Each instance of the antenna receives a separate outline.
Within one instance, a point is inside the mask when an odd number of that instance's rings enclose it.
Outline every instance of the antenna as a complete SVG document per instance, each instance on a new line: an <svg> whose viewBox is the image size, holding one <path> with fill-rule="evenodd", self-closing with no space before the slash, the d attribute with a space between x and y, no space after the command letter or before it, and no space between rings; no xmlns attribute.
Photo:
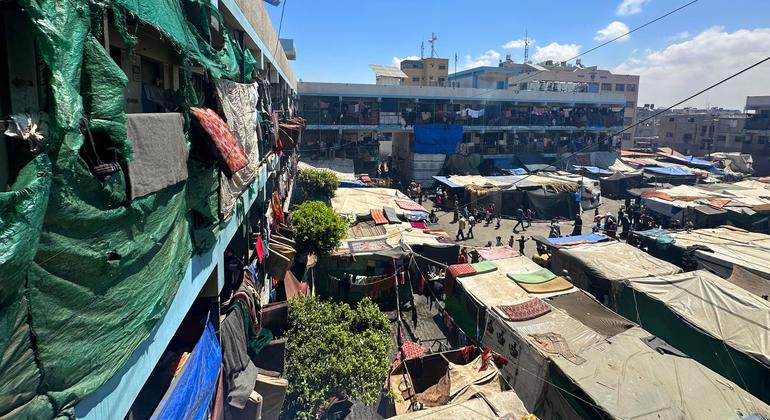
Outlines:
<svg viewBox="0 0 770 420"><path fill-rule="evenodd" d="M424 59L424 43L425 42L421 41L421 53L420 58L423 59Z"/></svg>
<svg viewBox="0 0 770 420"><path fill-rule="evenodd" d="M528 33L526 29L525 30L525 36L524 55L524 62L526 65L529 61L528 62L529 52L529 48Z"/></svg>
<svg viewBox="0 0 770 420"><path fill-rule="evenodd" d="M456 52L454 55L454 68L456 74L457 72L457 66L458 56Z"/></svg>
<svg viewBox="0 0 770 420"><path fill-rule="evenodd" d="M435 42L438 38L434 35L436 34L432 32L431 37L428 42L430 43L431 47L431 58L434 58L435 56Z"/></svg>

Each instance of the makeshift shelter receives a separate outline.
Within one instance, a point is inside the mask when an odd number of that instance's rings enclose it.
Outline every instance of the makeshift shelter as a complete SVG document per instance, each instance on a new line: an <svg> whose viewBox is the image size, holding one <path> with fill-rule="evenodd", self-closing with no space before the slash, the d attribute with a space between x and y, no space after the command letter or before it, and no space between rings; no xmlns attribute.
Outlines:
<svg viewBox="0 0 770 420"><path fill-rule="evenodd" d="M580 204L576 199L574 193L565 191L552 192L547 190L541 189L542 190L527 191L526 195L528 207L532 209L536 218L540 219L565 218L570 219L581 210L579 208Z"/></svg>
<svg viewBox="0 0 770 420"><path fill-rule="evenodd" d="M382 209L387 206L395 209L396 214L403 215L405 211L399 207L396 201L401 200L411 201L406 195L395 189L383 188L343 188L335 190L335 195L331 200L331 206L338 214L349 214L358 217L364 217L370 215L370 209Z"/></svg>
<svg viewBox="0 0 770 420"><path fill-rule="evenodd" d="M770 401L770 302L704 270L673 275L638 278L613 283L613 309L625 317L643 325L645 329L714 371L738 384L747 391L766 402Z"/></svg>
<svg viewBox="0 0 770 420"><path fill-rule="evenodd" d="M356 181L356 179L353 159L331 158L333 159L322 159L302 161L298 163L299 170L306 169L312 169L325 170L334 173L340 181Z"/></svg>
<svg viewBox="0 0 770 420"><path fill-rule="evenodd" d="M603 242L592 244L586 244L554 249L551 258L551 268L554 272L561 273L566 269L572 282L578 287L592 294L600 301L607 303L611 295L611 285L626 279L651 276L676 274L683 270L672 264L658 259L630 245L619 242Z"/></svg>
<svg viewBox="0 0 770 420"><path fill-rule="evenodd" d="M641 173L625 173L617 172L609 176L601 179L600 183L602 195L606 197L617 199L630 197L628 190L634 188L640 187L643 183L643 177Z"/></svg>
<svg viewBox="0 0 770 420"><path fill-rule="evenodd" d="M697 180L698 176L691 171L680 167L670 166L648 166L643 168L644 173L650 178L651 178L656 182L664 182L676 185L689 184L694 184Z"/></svg>
<svg viewBox="0 0 770 420"><path fill-rule="evenodd" d="M505 391L472 399L459 403L449 404L445 406L436 407L408 413L394 417L391 419L406 420L442 420L446 419L461 420L476 420L480 418L496 418L501 416L505 416L515 418L522 418L529 413L514 391Z"/></svg>
<svg viewBox="0 0 770 420"><path fill-rule="evenodd" d="M456 153L458 146L462 140L462 135L463 129L462 125L448 124L419 124L414 126L414 153L439 154L451 154Z"/></svg>

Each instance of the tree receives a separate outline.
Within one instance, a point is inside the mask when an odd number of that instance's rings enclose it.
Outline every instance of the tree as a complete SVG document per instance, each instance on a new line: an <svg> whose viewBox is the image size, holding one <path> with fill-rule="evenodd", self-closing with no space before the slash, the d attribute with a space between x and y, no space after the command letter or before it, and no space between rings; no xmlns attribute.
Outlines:
<svg viewBox="0 0 770 420"><path fill-rule="evenodd" d="M330 207L320 201L309 201L299 205L290 214L291 223L299 253L315 253L321 255L327 254L336 248L347 234L347 222Z"/></svg>
<svg viewBox="0 0 770 420"><path fill-rule="evenodd" d="M328 199L332 197L339 185L339 180L336 174L328 170L308 169L301 169L297 176L297 181L308 199Z"/></svg>
<svg viewBox="0 0 770 420"><path fill-rule="evenodd" d="M328 402L334 397L341 400L348 399L370 405L376 402L389 368L389 353L391 345L389 321L369 298L364 298L354 310L347 304L339 304L309 296L289 300L289 329L287 333L287 358L285 374L289 384L284 416L288 418L315 418Z"/></svg>

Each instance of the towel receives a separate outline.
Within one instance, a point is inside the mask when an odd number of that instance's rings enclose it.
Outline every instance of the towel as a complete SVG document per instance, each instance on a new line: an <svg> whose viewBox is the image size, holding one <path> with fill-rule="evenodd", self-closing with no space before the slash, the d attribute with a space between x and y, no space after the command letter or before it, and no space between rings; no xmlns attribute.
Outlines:
<svg viewBox="0 0 770 420"><path fill-rule="evenodd" d="M183 116L179 113L144 113L142 114L128 114L126 124L128 139L132 146L133 152L133 159L128 162L128 180L129 196L133 199L147 195L188 179L187 165L188 149L183 129Z"/></svg>
<svg viewBox="0 0 770 420"><path fill-rule="evenodd" d="M191 112L194 117L194 120L207 135L215 149L217 157L220 162L220 167L226 176L230 177L248 164L249 160L247 155L243 147L238 141L228 126L213 110L206 108L200 108L192 107Z"/></svg>

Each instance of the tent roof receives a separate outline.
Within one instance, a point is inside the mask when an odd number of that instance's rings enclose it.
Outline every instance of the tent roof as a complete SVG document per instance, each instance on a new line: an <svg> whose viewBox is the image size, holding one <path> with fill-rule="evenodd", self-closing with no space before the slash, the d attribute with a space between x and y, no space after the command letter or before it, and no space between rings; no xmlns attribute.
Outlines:
<svg viewBox="0 0 770 420"><path fill-rule="evenodd" d="M730 268L735 264L746 268L761 275L766 278L770 279L770 235L745 231L746 230L728 226L723 226L716 228L699 229L688 232L672 232L668 234L675 239L674 245L684 248L694 245L702 245L707 247L712 251L700 250L696 251L696 256L706 261Z"/></svg>
<svg viewBox="0 0 770 420"><path fill-rule="evenodd" d="M553 262L557 263L564 258L558 258L563 254L576 260L588 271L593 275L612 281L618 281L630 278L661 275L668 275L681 272L680 268L669 263L656 258L636 248L625 243L612 241L599 243L579 245L559 249L555 255ZM577 274L570 273L574 278ZM555 268L556 273L561 271Z"/></svg>
<svg viewBox="0 0 770 420"><path fill-rule="evenodd" d="M593 166L587 166L573 165L573 169L579 171L585 170L587 173L599 175L610 175L614 172Z"/></svg>
<svg viewBox="0 0 770 420"><path fill-rule="evenodd" d="M629 286L653 299L663 303L679 316L702 331L770 367L770 303L747 291L705 270L683 273L667 276L632 279L625 281Z"/></svg>
<svg viewBox="0 0 770 420"><path fill-rule="evenodd" d="M492 394L484 395L484 398L476 398L465 401L461 403L450 404L407 413L390 418L400 420L414 420L418 419L431 420L458 419L496 418L500 415L512 414L516 418L521 418L529 413L522 402L514 391L506 391ZM494 408L490 407L490 403Z"/></svg>
<svg viewBox="0 0 770 420"><path fill-rule="evenodd" d="M370 214L370 209L381 209L384 207L393 207L398 215L405 212L397 206L396 200L402 200L411 201L406 195L395 189L381 188L342 188L335 191L335 195L331 200L331 207L338 213L343 214L366 215Z"/></svg>
<svg viewBox="0 0 770 420"><path fill-rule="evenodd" d="M571 245L587 243L595 243L604 241L609 240L607 236L603 234L598 234L593 233L589 234L573 236L567 236L555 238L546 238L547 242L554 245Z"/></svg>
<svg viewBox="0 0 770 420"><path fill-rule="evenodd" d="M456 183L452 181L448 178L444 176L433 176L432 178L450 188L461 188L464 186L463 185Z"/></svg>
<svg viewBox="0 0 770 420"><path fill-rule="evenodd" d="M323 159L308 161L303 161L299 162L298 167L300 169L317 169L326 170L336 174L340 181L356 181L354 166L354 161L350 159L333 158L335 159Z"/></svg>
<svg viewBox="0 0 770 420"><path fill-rule="evenodd" d="M692 359L668 354L660 354L641 340L651 334L637 326L615 336L611 340L598 342L578 354L586 360L580 366L560 357L552 358L558 368L582 389L591 400L614 418L738 418L738 413L751 414L757 412L767 417L770 412L770 407L752 395ZM747 413L748 407L753 411Z"/></svg>
<svg viewBox="0 0 770 420"><path fill-rule="evenodd" d="M643 171L650 172L656 174L666 175L673 176L690 176L695 175L689 171L682 168L672 167L664 167L658 166L656 167L645 167Z"/></svg>

